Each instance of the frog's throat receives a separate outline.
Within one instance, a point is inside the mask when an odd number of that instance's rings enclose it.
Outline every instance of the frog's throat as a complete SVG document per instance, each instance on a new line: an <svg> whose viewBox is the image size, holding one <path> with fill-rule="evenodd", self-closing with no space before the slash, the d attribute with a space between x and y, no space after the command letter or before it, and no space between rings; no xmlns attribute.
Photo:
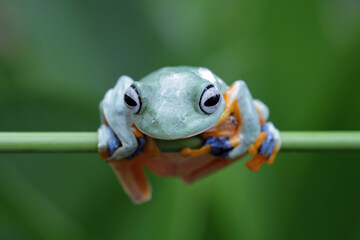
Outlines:
<svg viewBox="0 0 360 240"><path fill-rule="evenodd" d="M216 126L217 122L215 125L210 126L209 127L198 132L189 134L179 138L177 139L182 139L191 137L195 136L200 135L205 132L214 127L215 126Z"/></svg>
<svg viewBox="0 0 360 240"><path fill-rule="evenodd" d="M172 140L183 139L192 137L200 135L207 131L215 126L216 125L212 125L208 127L197 132L192 133L190 134L175 138L163 138L155 137L150 134L146 133L144 133L145 135L150 137L154 139L165 140Z"/></svg>
<svg viewBox="0 0 360 240"><path fill-rule="evenodd" d="M197 132L186 135L176 138L161 138L152 136L146 133L141 132L133 122L132 127L132 131L136 138L141 137L144 135L145 135L151 138L155 139L166 140L170 140L183 139L195 136L200 135L205 132L214 127L215 125L210 126Z"/></svg>

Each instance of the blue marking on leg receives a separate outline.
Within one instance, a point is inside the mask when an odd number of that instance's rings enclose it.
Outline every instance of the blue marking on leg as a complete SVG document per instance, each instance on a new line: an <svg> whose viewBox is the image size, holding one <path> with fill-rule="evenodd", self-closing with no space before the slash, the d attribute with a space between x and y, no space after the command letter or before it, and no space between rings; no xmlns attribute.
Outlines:
<svg viewBox="0 0 360 240"><path fill-rule="evenodd" d="M112 156L115 151L120 147L122 146L121 142L117 136L112 129L108 126L109 131L110 135L110 140L109 138L108 144L109 156ZM143 150L146 143L146 138L144 137L139 137L141 138L136 138L138 143L138 146L135 152L128 156L126 159L131 159L139 155L142 151Z"/></svg>
<svg viewBox="0 0 360 240"><path fill-rule="evenodd" d="M211 152L213 155L218 156L224 157L228 155L229 153L233 148L228 138L226 137L209 137L205 139L205 141L204 145L210 145L211 147Z"/></svg>
<svg viewBox="0 0 360 240"><path fill-rule="evenodd" d="M112 156L115 151L120 147L122 146L122 145L119 139L112 129L108 126L109 131L110 135L110 140L109 138L108 145L109 155Z"/></svg>
<svg viewBox="0 0 360 240"><path fill-rule="evenodd" d="M131 154L131 155L127 157L127 159L131 159L138 156L142 151L144 149L146 142L146 138L143 136L139 138L137 138L138 146L135 152Z"/></svg>
<svg viewBox="0 0 360 240"><path fill-rule="evenodd" d="M264 123L261 128L261 131L265 131L267 133L267 137L260 147L259 152L260 154L264 154L269 158L273 152L274 147L275 143L275 139L270 127L269 128L269 123Z"/></svg>

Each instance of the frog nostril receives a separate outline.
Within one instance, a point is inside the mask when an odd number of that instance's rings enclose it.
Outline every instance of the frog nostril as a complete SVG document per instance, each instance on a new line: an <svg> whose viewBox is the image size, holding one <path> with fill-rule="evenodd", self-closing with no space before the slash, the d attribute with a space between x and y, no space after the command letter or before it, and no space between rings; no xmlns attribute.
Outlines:
<svg viewBox="0 0 360 240"><path fill-rule="evenodd" d="M179 117L180 120L183 124L185 122L185 118L183 117Z"/></svg>
<svg viewBox="0 0 360 240"><path fill-rule="evenodd" d="M153 118L152 121L153 124L157 122L157 119L155 118Z"/></svg>

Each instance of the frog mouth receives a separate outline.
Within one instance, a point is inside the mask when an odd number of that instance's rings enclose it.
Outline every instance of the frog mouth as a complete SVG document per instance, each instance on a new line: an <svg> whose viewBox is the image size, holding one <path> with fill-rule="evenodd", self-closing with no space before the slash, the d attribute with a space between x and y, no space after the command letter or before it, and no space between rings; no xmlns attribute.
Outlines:
<svg viewBox="0 0 360 240"><path fill-rule="evenodd" d="M178 136L173 133L169 134L166 134L159 136L158 132L157 134L153 134L146 131L141 131L145 134L150 137L154 139L163 140L174 140L185 139L193 137L200 137L200 135L208 130L214 126L211 126L204 129L194 132L184 135Z"/></svg>
<svg viewBox="0 0 360 240"><path fill-rule="evenodd" d="M212 128L214 126L211 126L207 128L198 132L192 133L179 138L178 139L190 138L191 137L199 136L203 133Z"/></svg>

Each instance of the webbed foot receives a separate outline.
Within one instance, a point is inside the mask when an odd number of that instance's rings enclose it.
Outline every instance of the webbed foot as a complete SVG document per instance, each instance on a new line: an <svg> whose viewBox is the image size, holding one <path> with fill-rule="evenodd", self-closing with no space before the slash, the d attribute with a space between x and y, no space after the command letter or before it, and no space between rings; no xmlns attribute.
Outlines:
<svg viewBox="0 0 360 240"><path fill-rule="evenodd" d="M182 149L180 153L184 156L194 157L197 156L203 155L209 153L213 154L215 156L223 157L227 156L229 152L233 149L233 147L228 137L207 137L205 140L203 147L202 147L198 149L194 149L186 148Z"/></svg>
<svg viewBox="0 0 360 240"><path fill-rule="evenodd" d="M227 156L229 152L233 149L233 147L228 137L207 137L205 141L205 145L210 145L211 147L211 151L209 152L215 156L223 157Z"/></svg>
<svg viewBox="0 0 360 240"><path fill-rule="evenodd" d="M275 126L270 122L265 122L261 128L261 132L258 137L256 141L249 147L248 152L255 156L251 160L246 163L246 166L251 170L257 172L264 163L272 164L280 148L281 142L279 130L275 128Z"/></svg>
<svg viewBox="0 0 360 240"><path fill-rule="evenodd" d="M211 146L209 145L205 145L198 149L183 148L180 152L181 155L188 157L194 157L204 155L210 153L211 149Z"/></svg>
<svg viewBox="0 0 360 240"><path fill-rule="evenodd" d="M99 142L98 147L101 159L107 159L113 155L117 149L121 147L122 146L121 142L117 136L114 132L110 127L111 126L103 125L99 128L98 132L99 136ZM141 136L136 138L138 143L136 149L133 153L126 157L126 159L131 159L136 157L142 152L144 148L146 143L146 138L143 136Z"/></svg>

